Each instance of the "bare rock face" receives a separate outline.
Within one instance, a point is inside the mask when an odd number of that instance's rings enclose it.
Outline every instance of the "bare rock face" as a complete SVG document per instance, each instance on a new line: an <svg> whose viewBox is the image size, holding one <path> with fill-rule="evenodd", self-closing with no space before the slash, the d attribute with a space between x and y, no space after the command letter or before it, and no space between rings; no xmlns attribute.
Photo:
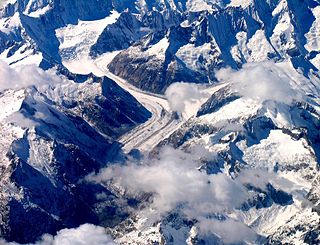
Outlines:
<svg viewBox="0 0 320 245"><path fill-rule="evenodd" d="M192 34L191 28L173 27L167 33L161 32L157 33L153 33L145 37L141 42L136 44L127 50L122 52L115 57L108 67L113 73L121 77L125 78L134 85L144 90L159 93L163 93L170 84L180 81L198 83L204 83L209 80L201 73L188 68L175 54L179 48L187 44ZM160 42L168 46L161 50L162 54L151 53L147 50L153 45L160 45Z"/></svg>

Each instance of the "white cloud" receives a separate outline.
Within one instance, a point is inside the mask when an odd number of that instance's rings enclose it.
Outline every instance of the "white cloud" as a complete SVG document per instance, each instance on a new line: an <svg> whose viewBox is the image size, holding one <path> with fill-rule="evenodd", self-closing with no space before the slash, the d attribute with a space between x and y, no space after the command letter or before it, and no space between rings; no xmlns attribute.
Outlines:
<svg viewBox="0 0 320 245"><path fill-rule="evenodd" d="M263 62L259 63L251 63L245 64L241 70L237 71L230 69L232 68L222 69L217 71L216 75L219 81L227 81L232 83L234 91L239 92L242 96L249 98L262 102L269 100L272 100L285 103L290 104L294 101L301 100L303 97L301 93L295 88L296 86L293 81L283 69L276 64L272 62Z"/></svg>
<svg viewBox="0 0 320 245"><path fill-rule="evenodd" d="M222 239L225 243L230 244L240 242L238 241L245 242L243 241L249 242L249 243L257 239L257 234L251 229L247 226L240 222L230 219L219 221L220 220L205 219L201 219L199 223L200 233L204 234L209 233L213 230L214 230L216 235Z"/></svg>
<svg viewBox="0 0 320 245"><path fill-rule="evenodd" d="M278 175L272 170L260 168L247 168L242 170L240 174L237 177L237 181L242 184L245 185L251 184L250 185L265 191L267 190L267 184L271 184L274 188L279 189L295 196L295 197L307 202L308 200L299 192L302 188L301 186L285 178Z"/></svg>
<svg viewBox="0 0 320 245"><path fill-rule="evenodd" d="M130 195L137 197L143 193L153 193L153 200L149 207L141 211L140 216L154 221L164 215L178 207L188 218L198 220L200 232L211 232L219 236L226 242L243 241L243 235L248 234L246 238L250 240L255 239L255 232L243 224L237 223L231 229L238 230L242 234L237 241L236 235L232 239L226 235L230 229L229 224L236 222L228 219L220 225L211 221L206 221L206 217L216 213L226 214L238 207L248 198L247 192L243 186L223 173L214 175L209 175L204 171L199 170L202 164L201 160L215 160L215 155L207 151L203 148L196 147L188 153L175 149L165 147L161 151L158 159L148 159L139 163L134 163L130 162L125 165L114 165L104 169L97 175L92 175L88 176L87 180L101 183L110 183L124 190ZM206 222L210 222L210 226L205 225Z"/></svg>
<svg viewBox="0 0 320 245"><path fill-rule="evenodd" d="M62 82L61 78L55 75L53 71L44 71L34 65L21 66L14 68L10 67L6 62L0 61L0 91L8 89L15 89L13 90L34 86L43 87L41 86L53 85Z"/></svg>
<svg viewBox="0 0 320 245"><path fill-rule="evenodd" d="M176 111L179 115L185 117L183 118L188 118L194 115L205 101L210 97L210 94L203 90L204 86L203 85L178 82L180 83L175 83L169 86L166 91L165 94L168 100L171 110Z"/></svg>
<svg viewBox="0 0 320 245"><path fill-rule="evenodd" d="M0 8L5 6L7 4L8 0L0 0ZM1 242L0 244L1 245Z"/></svg>
<svg viewBox="0 0 320 245"><path fill-rule="evenodd" d="M41 240L35 243L34 245L88 245L86 244L95 245L116 245L116 244L109 235L106 234L105 228L89 224L85 224L75 229L64 229L58 232L56 236L52 236L47 234L42 236ZM8 243L0 239L0 245L20 245L16 243Z"/></svg>

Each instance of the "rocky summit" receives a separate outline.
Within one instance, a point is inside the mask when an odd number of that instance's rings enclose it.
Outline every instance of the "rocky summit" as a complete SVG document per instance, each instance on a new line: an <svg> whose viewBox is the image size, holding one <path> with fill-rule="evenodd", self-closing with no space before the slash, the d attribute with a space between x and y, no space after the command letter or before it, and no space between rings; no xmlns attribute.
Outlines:
<svg viewBox="0 0 320 245"><path fill-rule="evenodd" d="M5 0L0 2L0 244L12 245L25 244L84 244L103 245L126 244L146 245L275 244L320 244L320 0Z"/></svg>

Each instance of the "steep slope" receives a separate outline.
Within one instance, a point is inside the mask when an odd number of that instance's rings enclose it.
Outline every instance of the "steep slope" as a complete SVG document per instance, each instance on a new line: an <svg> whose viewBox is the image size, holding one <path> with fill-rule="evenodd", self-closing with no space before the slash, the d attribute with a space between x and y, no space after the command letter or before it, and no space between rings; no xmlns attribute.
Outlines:
<svg viewBox="0 0 320 245"><path fill-rule="evenodd" d="M23 243L36 241L44 232L54 234L58 229L76 227L84 223L103 224L113 225L126 216L126 212L117 208L116 199L109 190L99 185L88 184L80 181L91 172L96 172L108 162L121 158L121 144L114 140L138 124L143 123L151 114L131 96L110 79L91 76L76 76L62 69L60 72L74 81L64 79L61 83L57 84L50 88L44 87L15 90L5 90L0 94L1 114L1 191L1 237ZM108 198L108 202L97 196L104 195Z"/></svg>

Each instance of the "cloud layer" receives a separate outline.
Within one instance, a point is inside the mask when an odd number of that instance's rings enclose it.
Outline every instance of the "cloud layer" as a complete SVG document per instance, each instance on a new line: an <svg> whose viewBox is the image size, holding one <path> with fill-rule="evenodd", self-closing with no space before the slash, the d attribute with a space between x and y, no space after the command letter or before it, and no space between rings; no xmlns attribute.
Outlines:
<svg viewBox="0 0 320 245"><path fill-rule="evenodd" d="M59 83L61 83L61 79L52 72L54 71L44 71L34 65L23 66L14 68L12 68L6 63L0 60L0 91L8 89L15 89L13 90L25 88L33 86L42 86L53 85Z"/></svg>
<svg viewBox="0 0 320 245"><path fill-rule="evenodd" d="M207 219L213 214L226 214L238 207L247 200L247 193L242 184L222 173L214 175L209 175L204 171L200 170L203 161L214 161L215 155L200 147L195 147L188 153L175 149L164 147L161 152L158 159L147 159L142 162L136 163L130 162L123 166L118 165L114 165L102 170L98 175L94 175L88 176L87 180L102 183L110 183L121 188L124 188L129 195L136 197L143 193L153 193L153 200L149 207L143 210L140 215L154 221L174 210L178 207L190 220L197 219L200 232L205 233L211 232L218 235L226 242L243 241L243 237L249 240L254 240L256 237L255 232L245 225L228 218L223 221ZM232 238L228 232L230 224L233 224L234 237Z"/></svg>
<svg viewBox="0 0 320 245"><path fill-rule="evenodd" d="M239 93L243 96L249 98L262 102L270 100L281 102L288 104L292 103L294 101L301 100L303 96L298 91L295 87L291 78L279 67L275 63L271 62L263 62L259 63L251 63L245 64L241 70L237 71L230 69L232 68L223 69L219 70L216 74L218 80L222 81L226 81L232 83L234 90Z"/></svg>

